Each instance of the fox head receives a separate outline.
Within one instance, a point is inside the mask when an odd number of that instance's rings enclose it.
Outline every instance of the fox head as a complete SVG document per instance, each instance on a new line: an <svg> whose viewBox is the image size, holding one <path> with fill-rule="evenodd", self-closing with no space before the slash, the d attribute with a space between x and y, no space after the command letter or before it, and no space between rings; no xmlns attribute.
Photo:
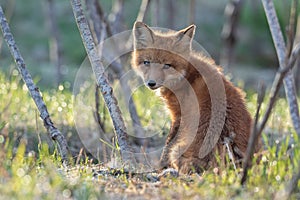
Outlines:
<svg viewBox="0 0 300 200"><path fill-rule="evenodd" d="M135 22L133 29L134 47L132 58L132 65L143 79L146 86L153 90L162 87L173 89L175 89L181 86L187 74L189 56L192 50L192 42L195 30L195 24L179 31L161 32L154 30L141 22Z"/></svg>

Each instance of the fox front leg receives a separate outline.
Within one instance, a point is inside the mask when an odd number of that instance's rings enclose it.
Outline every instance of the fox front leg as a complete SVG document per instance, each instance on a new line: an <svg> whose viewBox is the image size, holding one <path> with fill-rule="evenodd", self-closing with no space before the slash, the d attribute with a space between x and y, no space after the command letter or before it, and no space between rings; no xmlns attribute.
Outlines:
<svg viewBox="0 0 300 200"><path fill-rule="evenodd" d="M164 146L160 160L160 168L164 168L168 167L170 163L169 158L170 149L172 148L173 144L175 144L177 140L178 137L176 137L180 124L180 122L176 122L174 123L173 123L169 133L166 140L165 146Z"/></svg>

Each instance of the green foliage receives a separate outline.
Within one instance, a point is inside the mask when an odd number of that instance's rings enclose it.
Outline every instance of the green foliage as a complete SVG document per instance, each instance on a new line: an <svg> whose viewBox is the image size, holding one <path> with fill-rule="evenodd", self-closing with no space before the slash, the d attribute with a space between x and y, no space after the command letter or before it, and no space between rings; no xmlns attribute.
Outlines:
<svg viewBox="0 0 300 200"><path fill-rule="evenodd" d="M64 169L57 154L57 150L53 149L52 143L47 142L46 133L39 118L34 104L28 93L26 87L18 77L18 72L14 70L10 79L5 78L2 72L0 75L0 123L0 189L1 197L5 199L73 199L131 198L158 199L171 199L175 198L182 199L196 198L213 199L272 199L279 190L283 189L292 176L293 172L297 169L300 156L299 140L293 129L287 110L287 102L280 98L277 102L263 137L265 149L258 165L253 160L253 166L249 172L249 178L246 187L240 187L241 169L235 170L230 166L224 166L206 171L201 175L181 176L177 178L163 178L158 182L153 183L144 175L129 174L123 169L111 169L99 164L92 164L88 157ZM67 85L61 85L55 90L43 93L43 97L55 122L58 122L58 126L65 134L69 135L75 132L73 117L72 95ZM146 88L142 87L133 93L133 97L137 105L138 113L141 117L143 125L148 128L149 133L158 129L163 131L168 120L162 120L164 113L161 102ZM255 113L257 94L250 94L248 98L248 107L251 113ZM77 140L69 136L68 140L71 147L76 145ZM293 197L298 198L300 192L297 188ZM86 92L90 94L90 100L92 104L93 91ZM262 114L267 106L262 104ZM125 112L125 118L129 117Z"/></svg>
<svg viewBox="0 0 300 200"><path fill-rule="evenodd" d="M46 131L43 126L42 121L39 116L39 113L31 97L25 84L20 80L18 71L14 69L10 74L10 79L5 77L4 73L0 72L0 97L1 101L0 106L0 126L1 136L5 138L9 138L11 144L17 146L20 141L20 138L25 138L27 145L27 151L33 150L37 152L39 140L49 140ZM72 108L72 96L70 92L65 92L66 88L71 87L67 83L64 85L60 85L57 90L51 90L48 92L41 92L44 100L48 108L50 115L60 123L55 125L63 129L66 134L74 130L74 126Z"/></svg>

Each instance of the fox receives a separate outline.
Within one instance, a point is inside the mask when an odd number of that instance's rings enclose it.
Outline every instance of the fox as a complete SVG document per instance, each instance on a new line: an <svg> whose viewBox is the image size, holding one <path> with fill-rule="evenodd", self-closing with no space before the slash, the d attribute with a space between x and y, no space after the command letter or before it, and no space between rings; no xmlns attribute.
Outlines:
<svg viewBox="0 0 300 200"><path fill-rule="evenodd" d="M158 91L158 94L165 103L170 114L171 124L160 159L159 167L162 169L169 167L176 169L179 173L188 174L196 172L200 173L211 168L219 166L221 161L226 162L225 156L229 151L233 155L229 158L237 164L241 164L246 152L251 130L252 122L251 116L246 106L244 92L227 79L222 72L221 67L216 65L213 59L193 49L193 42L196 26L192 25L178 31L169 30L163 31L150 27L144 23L136 21L134 24L132 32L133 36L133 47L131 64L133 68L137 73L143 79L144 83L149 89ZM257 141L254 152L258 152L261 147L261 143Z"/></svg>

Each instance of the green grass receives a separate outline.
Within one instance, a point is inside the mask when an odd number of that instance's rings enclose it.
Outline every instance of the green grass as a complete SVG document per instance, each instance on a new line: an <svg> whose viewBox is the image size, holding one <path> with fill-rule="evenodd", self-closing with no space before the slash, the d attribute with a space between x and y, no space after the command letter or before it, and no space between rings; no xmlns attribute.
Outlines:
<svg viewBox="0 0 300 200"><path fill-rule="evenodd" d="M292 127L287 108L287 102L283 99L278 100L263 137L265 151L259 165L254 164L249 173L249 178L245 187L240 187L240 169L236 171L229 167L222 167L207 171L201 175L181 176L177 178L164 178L157 182L149 181L144 174L132 174L122 173L123 169L119 168L119 172L107 168L96 161L92 161L83 153L79 153L80 148L79 141L75 128L73 111L74 107L72 94L66 85L59 86L57 90L41 92L53 119L57 126L67 137L71 150L77 153L77 164L72 164L67 168L62 167L56 148L48 137L38 116L38 112L23 83L18 77L18 73L14 70L9 78L4 77L4 73L0 73L0 154L0 199L122 199L126 198L149 199L191 199L195 198L214 199L273 199L276 193L283 188L291 178L294 170L298 168L298 162L300 158L299 141ZM141 87L134 95L138 110L143 125L148 127L149 132L157 130L163 131L168 120L162 121L161 102L155 98L153 93ZM255 113L256 103L256 94L250 94L248 98L248 106L251 113ZM287 150L291 135L294 139L293 149ZM89 104L93 105L93 89L84 94L90 94ZM107 134L111 134L111 122L107 119ZM297 199L300 195L299 188L293 194L292 199ZM93 117L88 117L86 121L93 121ZM129 116L125 111L124 115L127 119ZM288 156L293 152L293 158ZM120 104L123 110L125 105ZM262 110L266 109L264 103ZM148 104L150 99L153 104Z"/></svg>

